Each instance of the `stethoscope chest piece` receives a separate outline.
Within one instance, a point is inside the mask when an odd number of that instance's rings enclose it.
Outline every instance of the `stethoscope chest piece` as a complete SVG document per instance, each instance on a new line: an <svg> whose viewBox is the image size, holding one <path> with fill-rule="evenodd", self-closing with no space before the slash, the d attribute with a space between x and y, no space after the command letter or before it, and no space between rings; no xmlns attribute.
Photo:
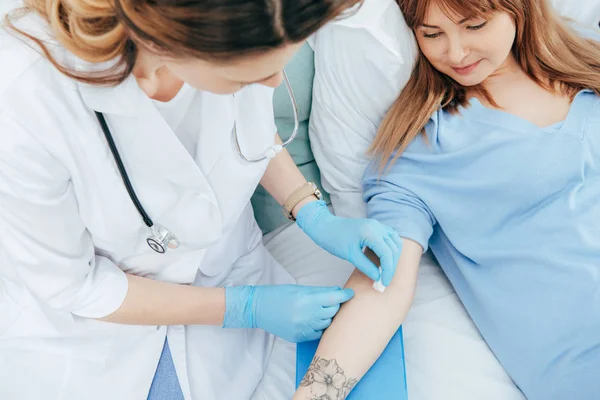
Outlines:
<svg viewBox="0 0 600 400"><path fill-rule="evenodd" d="M147 243L151 249L158 253L163 254L165 253L167 249L175 249L179 247L179 241L174 234L164 227L155 223L150 229L152 234L146 239Z"/></svg>
<svg viewBox="0 0 600 400"><path fill-rule="evenodd" d="M176 236L163 226L154 223L145 210L138 198L132 185L115 143L105 118L102 113L95 111L96 116L104 134L121 176L126 189L133 203L146 225L150 230L150 236L147 237L146 241L149 247L156 252L162 254L166 253L167 249L177 249L180 243Z"/></svg>

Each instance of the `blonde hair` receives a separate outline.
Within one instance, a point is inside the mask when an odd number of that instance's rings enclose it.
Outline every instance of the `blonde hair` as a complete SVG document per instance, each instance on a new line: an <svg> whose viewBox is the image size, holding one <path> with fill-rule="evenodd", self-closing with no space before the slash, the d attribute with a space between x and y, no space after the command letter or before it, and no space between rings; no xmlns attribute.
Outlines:
<svg viewBox="0 0 600 400"><path fill-rule="evenodd" d="M58 62L42 39L34 36L15 26L14 21L22 13L16 12L8 15L4 22L7 27L33 41L58 70L71 78L88 83L104 85L117 85L129 76L136 62L139 46L143 45L158 53L174 57L224 61L265 52L290 43L296 43L305 39L326 23L362 0L189 0L185 1L167 0L25 0L24 12L36 12L48 22L53 36L61 46L80 59L91 63L114 62L108 70L97 73L80 73L72 70Z"/></svg>
<svg viewBox="0 0 600 400"><path fill-rule="evenodd" d="M467 17L483 16L493 11L503 11L512 15L516 23L516 38L512 48L512 53L522 70L535 82L549 91L559 91L574 97L581 89L590 89L600 96L600 43L584 39L565 24L544 0L397 0L409 26L414 30L423 23L429 5L434 1L449 15L459 15ZM420 51L412 76L386 115L368 152L377 157L382 171L393 164L411 142L420 134L425 134L424 128L434 113L441 108L451 113L457 113L460 106L468 107L467 89L434 68ZM482 96L491 104L498 107L491 95L481 86L469 88L469 93Z"/></svg>
<svg viewBox="0 0 600 400"><path fill-rule="evenodd" d="M8 27L35 43L45 56L60 72L74 79L85 82L106 85L115 85L123 81L132 71L137 54L137 48L126 29L117 16L117 4L120 0L25 0L25 8L17 11L22 13L32 11L36 12L46 20L54 37L65 49L81 59L93 63L101 63L117 59L117 63L108 70L98 74L80 74L59 63L53 55L44 40L17 28L13 23L13 18L18 14L14 13L6 16L5 23Z"/></svg>

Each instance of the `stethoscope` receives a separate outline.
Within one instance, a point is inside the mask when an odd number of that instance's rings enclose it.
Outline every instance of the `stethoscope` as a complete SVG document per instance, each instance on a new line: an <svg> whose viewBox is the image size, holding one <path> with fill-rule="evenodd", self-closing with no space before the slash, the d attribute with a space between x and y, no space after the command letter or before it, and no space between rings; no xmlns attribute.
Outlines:
<svg viewBox="0 0 600 400"><path fill-rule="evenodd" d="M132 185L117 148L103 113L94 111L103 132L124 184L130 198L144 222L151 232L146 241L149 247L156 252L162 254L166 253L167 249L177 249L180 243L176 236L164 226L154 223L142 205ZM284 80L288 94L291 100L294 117L294 128L289 138L283 144L270 146L266 149L263 156L256 158L247 158L242 151L238 139L235 119L232 131L232 135L238 155L244 162L254 163L273 158L295 139L298 131L299 123L299 118L297 105L295 97L286 73L283 71Z"/></svg>
<svg viewBox="0 0 600 400"><path fill-rule="evenodd" d="M236 120L234 120L234 124L232 134L238 154L242 160L252 163L259 162L268 159L272 159L294 140L297 134L299 126L299 117L296 99L290 84L285 70L282 71L285 85L292 105L294 120L294 127L291 135L284 143L270 146L264 152L263 156L256 158L247 158L242 151L238 140Z"/></svg>

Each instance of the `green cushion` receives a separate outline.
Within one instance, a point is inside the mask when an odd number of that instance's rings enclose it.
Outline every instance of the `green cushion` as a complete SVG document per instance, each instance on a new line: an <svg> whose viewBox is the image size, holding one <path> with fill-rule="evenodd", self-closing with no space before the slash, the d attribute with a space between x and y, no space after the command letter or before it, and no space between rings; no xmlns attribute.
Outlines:
<svg viewBox="0 0 600 400"><path fill-rule="evenodd" d="M325 200L329 202L329 195L323 191L320 181L320 174L311 150L308 134L308 129L312 98L312 88L314 76L314 54L309 45L305 44L285 68L297 102L299 115L299 129L296 138L287 148L296 164L307 180L315 182L324 193ZM252 203L257 221L263 232L267 233L289 222L282 212L281 206L260 186L252 196ZM275 90L273 102L274 106L275 120L279 134L284 142L291 135L294 125L294 120L291 102L284 83Z"/></svg>

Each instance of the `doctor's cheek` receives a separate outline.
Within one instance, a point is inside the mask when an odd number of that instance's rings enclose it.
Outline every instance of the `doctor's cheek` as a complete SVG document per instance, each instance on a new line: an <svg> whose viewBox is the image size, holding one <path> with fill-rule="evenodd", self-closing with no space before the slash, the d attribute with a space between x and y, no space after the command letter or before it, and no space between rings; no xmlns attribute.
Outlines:
<svg viewBox="0 0 600 400"><path fill-rule="evenodd" d="M260 84L268 87L275 88L276 88L282 84L284 77L283 79L283 74L284 73L280 72L262 81L258 82Z"/></svg>

